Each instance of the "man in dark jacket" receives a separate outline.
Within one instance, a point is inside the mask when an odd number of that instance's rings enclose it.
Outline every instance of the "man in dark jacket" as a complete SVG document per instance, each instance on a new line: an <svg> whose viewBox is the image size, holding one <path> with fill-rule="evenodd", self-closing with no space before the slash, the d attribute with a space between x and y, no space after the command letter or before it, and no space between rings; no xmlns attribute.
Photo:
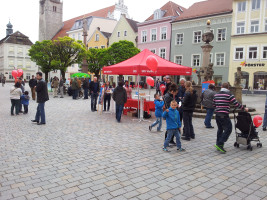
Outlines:
<svg viewBox="0 0 267 200"><path fill-rule="evenodd" d="M72 82L71 86L73 99L76 100L78 98L78 94L79 86L77 80L76 76Z"/></svg>
<svg viewBox="0 0 267 200"><path fill-rule="evenodd" d="M97 100L100 90L100 85L98 81L97 82L97 77L94 77L93 81L90 82L89 91L90 89L91 99L91 110L92 112L97 111L96 108Z"/></svg>
<svg viewBox="0 0 267 200"><path fill-rule="evenodd" d="M201 99L202 105L206 110L206 115L204 123L207 129L208 128L214 128L211 124L211 120L214 112L213 101L214 95L216 94L215 87L213 84L210 84L208 89L203 92L201 96Z"/></svg>
<svg viewBox="0 0 267 200"><path fill-rule="evenodd" d="M37 93L37 104L38 102L37 110L35 118L36 119L31 121L33 122L37 122L37 125L42 125L46 124L45 115L45 109L44 111L45 102L49 100L48 89L47 90L47 85L44 79L42 79L42 74L41 72L37 72L36 75L37 80L37 85L35 86L35 90ZM41 117L41 121L40 123L40 119Z"/></svg>
<svg viewBox="0 0 267 200"><path fill-rule="evenodd" d="M37 85L37 81L35 77L33 76L35 75L32 75L32 79L30 79L29 84L30 89L31 87L32 100L35 100L35 91L34 87Z"/></svg>
<svg viewBox="0 0 267 200"><path fill-rule="evenodd" d="M87 78L85 78L83 82L82 87L84 91L84 99L88 99L88 93L89 87L89 83Z"/></svg>
<svg viewBox="0 0 267 200"><path fill-rule="evenodd" d="M123 109L124 105L127 101L127 95L126 91L123 87L123 83L121 80L118 84L118 85L115 89L112 96L113 99L116 103L116 118L117 122L120 122L121 118L121 116Z"/></svg>

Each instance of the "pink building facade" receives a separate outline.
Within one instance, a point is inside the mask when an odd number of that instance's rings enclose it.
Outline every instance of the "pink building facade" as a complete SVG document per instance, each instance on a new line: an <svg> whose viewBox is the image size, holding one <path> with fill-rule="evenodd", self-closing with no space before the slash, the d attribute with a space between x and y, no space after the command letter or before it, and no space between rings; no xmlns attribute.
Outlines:
<svg viewBox="0 0 267 200"><path fill-rule="evenodd" d="M141 51L145 49L149 49L150 51L163 58L167 60L170 60L170 55L171 33L171 25L172 17L166 17L166 18L155 20L151 20L143 22L138 24L138 47Z"/></svg>

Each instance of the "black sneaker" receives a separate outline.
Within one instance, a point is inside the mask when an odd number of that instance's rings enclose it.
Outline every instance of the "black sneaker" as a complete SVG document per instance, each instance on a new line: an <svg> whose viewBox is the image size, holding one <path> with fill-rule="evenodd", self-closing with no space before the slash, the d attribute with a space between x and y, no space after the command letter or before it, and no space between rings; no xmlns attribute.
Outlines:
<svg viewBox="0 0 267 200"><path fill-rule="evenodd" d="M195 136L191 136L191 139L195 139Z"/></svg>
<svg viewBox="0 0 267 200"><path fill-rule="evenodd" d="M266 127L263 127L263 131L266 131Z"/></svg>
<svg viewBox="0 0 267 200"><path fill-rule="evenodd" d="M189 138L185 136L181 137L182 140L190 141L190 138Z"/></svg>
<svg viewBox="0 0 267 200"><path fill-rule="evenodd" d="M152 129L151 125L150 127L149 125L149 131L153 130Z"/></svg>

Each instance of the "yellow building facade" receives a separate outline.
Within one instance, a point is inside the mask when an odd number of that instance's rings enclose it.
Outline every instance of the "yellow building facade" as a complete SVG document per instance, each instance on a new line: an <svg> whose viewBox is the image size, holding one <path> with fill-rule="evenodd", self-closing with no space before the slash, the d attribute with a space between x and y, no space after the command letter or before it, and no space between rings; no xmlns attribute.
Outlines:
<svg viewBox="0 0 267 200"><path fill-rule="evenodd" d="M98 49L103 48L107 48L108 46L109 40L109 36L110 38L111 33L103 32L99 30L101 29L97 28L89 39L87 43L89 49L90 48L96 48Z"/></svg>
<svg viewBox="0 0 267 200"><path fill-rule="evenodd" d="M267 90L267 0L233 0L233 5L232 36L231 41L229 75L229 81L231 85L234 85L236 77L238 67L241 67L242 74L241 85L243 88L248 89L249 88L255 90Z"/></svg>

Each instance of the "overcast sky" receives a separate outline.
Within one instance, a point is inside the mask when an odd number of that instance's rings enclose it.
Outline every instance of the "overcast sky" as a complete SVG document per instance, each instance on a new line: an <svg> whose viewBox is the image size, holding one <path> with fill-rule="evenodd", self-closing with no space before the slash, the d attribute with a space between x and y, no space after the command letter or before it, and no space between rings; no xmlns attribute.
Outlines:
<svg viewBox="0 0 267 200"><path fill-rule="evenodd" d="M33 43L38 40L39 13L39 0L2 0L1 4L0 19L0 40L6 36L6 27L10 17L10 21L13 26L13 31L19 31L24 34L28 36ZM97 10L110 6L115 4L119 0L63 0L63 21ZM142 22L147 18L157 9L163 6L169 0L124 0L124 4L128 7L128 12L131 18L137 21ZM174 2L186 8L190 7L194 3L203 0L171 0Z"/></svg>

